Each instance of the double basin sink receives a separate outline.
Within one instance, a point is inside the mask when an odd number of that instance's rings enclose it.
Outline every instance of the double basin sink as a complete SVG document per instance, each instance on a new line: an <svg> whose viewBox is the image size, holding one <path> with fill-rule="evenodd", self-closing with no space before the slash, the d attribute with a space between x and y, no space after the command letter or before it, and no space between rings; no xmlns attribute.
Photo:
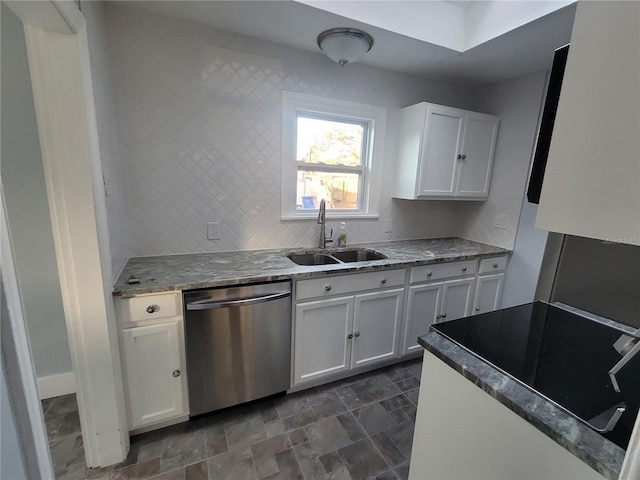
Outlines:
<svg viewBox="0 0 640 480"><path fill-rule="evenodd" d="M359 262L386 259L386 256L376 251L365 249L351 249L347 250L338 250L326 252L297 253L293 253L286 255L290 260L298 265L309 266Z"/></svg>

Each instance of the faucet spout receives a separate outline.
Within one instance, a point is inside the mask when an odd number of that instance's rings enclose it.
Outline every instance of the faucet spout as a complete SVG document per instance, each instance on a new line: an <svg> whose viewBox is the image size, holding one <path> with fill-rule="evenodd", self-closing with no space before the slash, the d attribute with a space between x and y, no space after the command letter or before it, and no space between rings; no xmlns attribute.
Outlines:
<svg viewBox="0 0 640 480"><path fill-rule="evenodd" d="M317 222L320 226L319 248L324 249L326 248L326 244L333 242L332 236L333 232L332 228L329 238L326 238L326 203L324 199L321 199L319 207L319 212Z"/></svg>

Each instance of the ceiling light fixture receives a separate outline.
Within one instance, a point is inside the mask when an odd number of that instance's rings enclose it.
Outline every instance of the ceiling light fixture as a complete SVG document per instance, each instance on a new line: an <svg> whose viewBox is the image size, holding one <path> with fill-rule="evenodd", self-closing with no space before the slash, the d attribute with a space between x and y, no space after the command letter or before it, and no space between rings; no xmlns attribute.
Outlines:
<svg viewBox="0 0 640 480"><path fill-rule="evenodd" d="M317 42L320 49L330 58L342 66L355 62L364 56L373 46L373 38L365 32L357 29L349 28L333 28L320 33L317 38Z"/></svg>

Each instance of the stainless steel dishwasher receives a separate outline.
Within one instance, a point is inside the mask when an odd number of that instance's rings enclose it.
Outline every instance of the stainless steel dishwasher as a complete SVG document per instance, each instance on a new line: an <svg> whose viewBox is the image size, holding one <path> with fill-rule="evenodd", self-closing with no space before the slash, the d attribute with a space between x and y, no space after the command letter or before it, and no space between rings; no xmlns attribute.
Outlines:
<svg viewBox="0 0 640 480"><path fill-rule="evenodd" d="M274 282L270 283L184 292L187 367L190 417L285 391L290 387L291 337L291 282Z"/></svg>

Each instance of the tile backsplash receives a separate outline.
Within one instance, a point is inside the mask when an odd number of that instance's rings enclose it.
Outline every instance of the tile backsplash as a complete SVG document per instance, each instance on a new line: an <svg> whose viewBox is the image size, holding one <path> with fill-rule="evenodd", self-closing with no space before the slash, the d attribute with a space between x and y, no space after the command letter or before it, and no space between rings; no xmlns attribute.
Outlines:
<svg viewBox="0 0 640 480"><path fill-rule="evenodd" d="M124 197L125 226L127 247L134 256L287 247L314 247L318 231L315 221L280 221L280 198L281 100L283 89L387 107L384 177L379 219L347 221L350 243L456 235L456 205L452 202L409 202L391 199L391 181L393 177L399 109L422 100L466 108L472 103L471 90L357 64L342 68L319 53L313 53L148 12L110 2L107 6L107 35L123 167L120 189ZM206 233L207 222L218 222L220 240L208 241ZM384 233L389 218L393 219L393 233ZM328 221L328 227L337 227L339 220Z"/></svg>

